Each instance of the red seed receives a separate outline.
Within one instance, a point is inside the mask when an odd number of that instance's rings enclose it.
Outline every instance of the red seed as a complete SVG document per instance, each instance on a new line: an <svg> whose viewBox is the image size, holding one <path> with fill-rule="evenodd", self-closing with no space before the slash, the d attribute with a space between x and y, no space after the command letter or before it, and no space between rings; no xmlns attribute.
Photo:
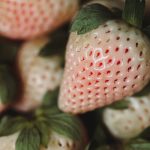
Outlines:
<svg viewBox="0 0 150 150"><path fill-rule="evenodd" d="M131 58L129 58L127 62L130 63L131 62Z"/></svg>
<svg viewBox="0 0 150 150"><path fill-rule="evenodd" d="M125 53L128 53L129 51L129 49L127 47L125 50Z"/></svg>
<svg viewBox="0 0 150 150"><path fill-rule="evenodd" d="M109 52L108 48L105 52L107 55Z"/></svg>

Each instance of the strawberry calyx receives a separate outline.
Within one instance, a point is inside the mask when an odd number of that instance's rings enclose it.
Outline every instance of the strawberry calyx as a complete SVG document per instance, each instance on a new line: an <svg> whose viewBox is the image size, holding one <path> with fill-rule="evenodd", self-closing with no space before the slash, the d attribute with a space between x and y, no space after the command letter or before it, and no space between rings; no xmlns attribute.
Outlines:
<svg viewBox="0 0 150 150"><path fill-rule="evenodd" d="M21 150L19 149L28 150L40 150L41 145L42 146L46 148L48 147L48 144L50 140L51 133L57 133L57 134L65 137L70 139L74 141L77 141L82 143L82 141L84 138L82 134L82 127L78 118L72 115L63 113L59 111L59 112L52 108L52 110L50 109L43 110L43 114L42 112L41 115L35 116L29 119L29 118L20 115L18 116L5 116L1 118L0 129L0 137L12 135L12 134L19 133L19 135L16 142L16 150Z"/></svg>
<svg viewBox="0 0 150 150"><path fill-rule="evenodd" d="M19 133L19 135L16 142L16 150L21 150L19 149L28 150L40 150L41 146L47 148L49 143L51 134L55 133L76 142L77 140L80 144L84 138L82 127L80 120L75 116L61 112L58 108L56 103L57 99L56 98L58 94L58 90L57 90L53 93L47 92L44 98L45 100L46 98L46 103L49 106L43 105L35 111L34 112L22 113L23 114L16 112L14 113L15 115L11 112L11 114L3 116L0 121L0 137L4 136L8 136L13 134L15 133ZM49 102L48 104L48 100L49 98Z"/></svg>
<svg viewBox="0 0 150 150"><path fill-rule="evenodd" d="M16 150L40 150L40 139L41 141L40 136L38 129L34 126L32 127L25 128L22 130L21 131L17 139L16 144Z"/></svg>
<svg viewBox="0 0 150 150"><path fill-rule="evenodd" d="M125 3L125 4L122 16L123 20L124 20L128 23L138 28L142 28L144 15L145 9L145 0L126 0Z"/></svg>
<svg viewBox="0 0 150 150"><path fill-rule="evenodd" d="M41 109L36 111L38 111L37 115L36 122L46 123L49 127L50 130L73 140L82 140L83 138L81 132L81 124L77 117L76 117L73 115L62 112L56 107L54 107L50 109L45 107L46 108L39 108ZM63 125L63 129L62 127Z"/></svg>
<svg viewBox="0 0 150 150"><path fill-rule="evenodd" d="M27 125L27 121L24 117L20 116L17 116L13 117L9 115L7 115L3 116L0 120L0 137L5 136L7 136L15 133L22 129Z"/></svg>
<svg viewBox="0 0 150 150"><path fill-rule="evenodd" d="M98 28L98 26L102 24L108 20L112 19L114 18L114 14L106 7L102 5L96 3L94 4L90 4L83 7L79 12L75 18L74 22L72 23L71 32L77 32L77 34L84 34L94 29Z"/></svg>

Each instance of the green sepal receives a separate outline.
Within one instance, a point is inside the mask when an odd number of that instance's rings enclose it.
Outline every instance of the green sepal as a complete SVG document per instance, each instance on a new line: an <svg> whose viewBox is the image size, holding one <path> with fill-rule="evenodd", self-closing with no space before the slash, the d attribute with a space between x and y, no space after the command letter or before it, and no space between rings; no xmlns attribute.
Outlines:
<svg viewBox="0 0 150 150"><path fill-rule="evenodd" d="M131 103L127 100L123 100L116 102L108 106L108 108L110 108L118 110L128 109L130 104Z"/></svg>
<svg viewBox="0 0 150 150"><path fill-rule="evenodd" d="M114 18L114 14L106 7L102 5L98 4L90 4L85 6L78 12L77 16L76 16L71 28L71 32L77 32L77 34L84 34L99 27L102 24L109 20Z"/></svg>
<svg viewBox="0 0 150 150"><path fill-rule="evenodd" d="M35 124L39 131L40 135L41 142L40 142L42 146L45 146L43 147L48 148L48 144L50 139L50 129L48 123L45 121L37 121L36 124Z"/></svg>
<svg viewBox="0 0 150 150"><path fill-rule="evenodd" d="M143 29L143 31L150 39L150 25L146 27Z"/></svg>
<svg viewBox="0 0 150 150"><path fill-rule="evenodd" d="M24 128L20 133L17 139L16 144L16 150L40 150L40 134L37 128L33 126L33 127Z"/></svg>
<svg viewBox="0 0 150 150"><path fill-rule="evenodd" d="M9 67L5 65L1 65L0 68L0 102L4 104L7 104L13 101L14 99L15 101L15 97L17 94L17 82Z"/></svg>
<svg viewBox="0 0 150 150"><path fill-rule="evenodd" d="M69 114L63 113L59 113L61 114L57 114L49 117L48 123L49 123L51 131L54 131L59 134L68 138L73 139L71 140L76 140L81 141L83 139L81 131L81 125L79 121L75 116Z"/></svg>
<svg viewBox="0 0 150 150"><path fill-rule="evenodd" d="M141 28L143 23L144 14L145 10L145 0L126 0L125 3L125 4L122 16L123 19L130 24L138 28Z"/></svg>
<svg viewBox="0 0 150 150"><path fill-rule="evenodd" d="M123 150L150 150L150 141L145 140L141 139L133 139L135 140L131 140L128 144L125 145Z"/></svg>
<svg viewBox="0 0 150 150"><path fill-rule="evenodd" d="M4 116L0 121L0 136L7 136L15 133L19 131L25 127L27 123L25 119L21 117L14 117L8 116Z"/></svg>
<svg viewBox="0 0 150 150"><path fill-rule="evenodd" d="M35 111L35 115L38 121L39 119L40 121L43 120L43 117L45 121L45 118L49 118L49 116L53 116L53 115L61 113L57 106L52 106L54 107L43 107L39 108Z"/></svg>
<svg viewBox="0 0 150 150"><path fill-rule="evenodd" d="M50 139L49 140L50 134L51 132L55 132L58 134L70 139L80 141L84 139L82 136L83 136L82 132L82 126L78 118L72 115L61 112L58 108L59 107L49 107L51 108L45 107L47 108L42 108L37 110L36 114L36 118L35 125L39 130L41 139L41 144L46 147Z"/></svg>
<svg viewBox="0 0 150 150"><path fill-rule="evenodd" d="M54 89L56 90L51 91L47 91L43 98L43 101L42 106L45 107L43 106L48 107L57 106L57 101L59 92L59 88Z"/></svg>

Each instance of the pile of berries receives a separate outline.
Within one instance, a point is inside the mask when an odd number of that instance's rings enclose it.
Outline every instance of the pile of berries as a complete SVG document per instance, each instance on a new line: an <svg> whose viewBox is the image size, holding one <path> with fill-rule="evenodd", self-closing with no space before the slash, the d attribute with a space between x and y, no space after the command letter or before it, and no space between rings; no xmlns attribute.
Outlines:
<svg viewBox="0 0 150 150"><path fill-rule="evenodd" d="M150 4L148 0L63 0L1 0L0 3L0 150L150 150L150 144L150 65L150 28L148 19L150 16Z"/></svg>

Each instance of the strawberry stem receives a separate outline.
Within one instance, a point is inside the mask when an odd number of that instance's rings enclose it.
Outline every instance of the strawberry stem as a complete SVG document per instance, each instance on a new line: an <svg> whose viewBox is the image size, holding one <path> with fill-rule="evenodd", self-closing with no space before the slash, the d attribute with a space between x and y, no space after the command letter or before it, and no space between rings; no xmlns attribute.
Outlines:
<svg viewBox="0 0 150 150"><path fill-rule="evenodd" d="M125 4L122 16L123 19L130 24L138 28L141 28L143 23L144 12L145 8L145 0L126 0L125 3Z"/></svg>

